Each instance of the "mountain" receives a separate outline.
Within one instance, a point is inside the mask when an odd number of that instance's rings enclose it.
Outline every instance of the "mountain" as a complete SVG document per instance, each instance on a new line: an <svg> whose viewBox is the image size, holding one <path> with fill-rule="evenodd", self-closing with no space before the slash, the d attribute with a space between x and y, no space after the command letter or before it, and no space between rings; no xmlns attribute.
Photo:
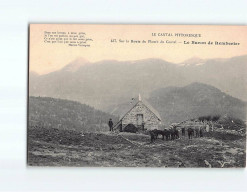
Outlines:
<svg viewBox="0 0 247 195"><path fill-rule="evenodd" d="M247 100L247 84L246 75L247 55L226 59L212 59L204 60L200 66L193 64L202 60L198 59L189 60L191 64L184 66L172 63L159 59L148 59L132 61L126 61L106 60L94 63L90 63L85 60L80 60L72 62L63 69L43 75L30 76L29 89L30 96L43 96L50 97L73 100L89 105L101 110L110 111L109 109L122 103L127 102L134 97L141 93L143 97L149 98L150 92L157 89L173 86L182 87L191 83L196 82L204 83L213 86L230 95L243 100Z"/></svg>
<svg viewBox="0 0 247 195"><path fill-rule="evenodd" d="M187 66L181 66L181 74L185 76L186 78L190 78L190 82L199 82L211 85L232 96L236 97L245 101L247 100L247 81L246 77L247 69L247 55L239 56L227 59L210 59L205 61L203 65L197 66L193 65Z"/></svg>
<svg viewBox="0 0 247 195"><path fill-rule="evenodd" d="M91 64L90 63L90 62L83 58L77 58L77 59L73 61L61 69L61 71L64 71L75 72L83 66Z"/></svg>
<svg viewBox="0 0 247 195"><path fill-rule="evenodd" d="M246 113L247 103L231 96L230 96L216 88L212 86L200 83L193 83L183 87L170 87L158 89L153 91L150 96L148 100L151 105L161 114L162 120L166 123L180 122L189 119L197 118L201 116L212 115L222 115L220 116L228 115L237 118L245 120L246 118Z"/></svg>
<svg viewBox="0 0 247 195"><path fill-rule="evenodd" d="M104 110L110 106L108 105L115 105L120 102L124 102L132 96L136 96L139 92L148 96L150 89L158 88L168 82L174 85L179 85L180 82L177 75L177 71L178 65L173 64L159 59L145 59L147 60L129 61L116 61L112 60L102 61L82 66L75 72L60 70L44 75L30 79L29 86L30 95L35 96L43 96L50 97L73 100L90 105L98 109ZM167 75L164 77L164 72Z"/></svg>
<svg viewBox="0 0 247 195"><path fill-rule="evenodd" d="M151 92L150 96L147 100L153 108L154 107L158 112L161 116L162 120L164 124L170 124L176 122L181 122L190 119L199 118L197 117L212 115L218 115L222 116L227 115L236 118L244 120L246 119L246 113L247 103L228 95L216 88L212 86L200 83L193 83L183 87L172 87L172 86L155 90ZM130 106L134 104L130 101L118 105L118 106L108 109L112 110L112 114L120 116L127 112Z"/></svg>
<svg viewBox="0 0 247 195"><path fill-rule="evenodd" d="M37 126L42 127L55 128L69 130L76 130L84 132L91 131L89 132L96 131L108 130L108 122L109 118L112 118L113 122L116 123L118 119L114 116L95 109L87 105L78 102L60 99L51 98L47 97L29 97L29 126Z"/></svg>

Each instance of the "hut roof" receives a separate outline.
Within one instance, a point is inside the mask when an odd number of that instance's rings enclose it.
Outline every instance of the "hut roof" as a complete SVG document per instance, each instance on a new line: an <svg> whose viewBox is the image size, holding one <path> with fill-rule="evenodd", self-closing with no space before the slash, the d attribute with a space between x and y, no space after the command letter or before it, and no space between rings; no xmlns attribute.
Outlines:
<svg viewBox="0 0 247 195"><path fill-rule="evenodd" d="M141 102L156 116L160 121L161 119L161 118L157 110L152 107L146 100L142 99L140 101L140 97L139 100L136 101L131 104L129 104L126 108L126 110L129 110L120 116L120 122L135 106L140 102Z"/></svg>

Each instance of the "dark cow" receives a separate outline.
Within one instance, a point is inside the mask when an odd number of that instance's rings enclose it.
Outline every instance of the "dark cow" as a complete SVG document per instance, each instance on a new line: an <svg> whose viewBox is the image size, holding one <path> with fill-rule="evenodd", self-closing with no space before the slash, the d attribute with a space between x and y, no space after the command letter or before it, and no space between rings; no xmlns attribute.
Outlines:
<svg viewBox="0 0 247 195"><path fill-rule="evenodd" d="M155 135L155 139L157 139L159 135L162 135L162 139L164 140L165 132L162 130L158 130L156 129L152 131Z"/></svg>
<svg viewBox="0 0 247 195"><path fill-rule="evenodd" d="M171 128L171 140L174 140L179 138L179 132L176 127L177 126L175 126Z"/></svg>
<svg viewBox="0 0 247 195"><path fill-rule="evenodd" d="M171 139L171 131L168 129L164 129L164 134L166 138L167 141Z"/></svg>

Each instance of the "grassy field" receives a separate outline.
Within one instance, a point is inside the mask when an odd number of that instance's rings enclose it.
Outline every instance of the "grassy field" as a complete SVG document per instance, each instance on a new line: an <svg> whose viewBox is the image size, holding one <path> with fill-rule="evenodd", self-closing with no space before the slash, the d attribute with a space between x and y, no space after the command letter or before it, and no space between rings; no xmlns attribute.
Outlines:
<svg viewBox="0 0 247 195"><path fill-rule="evenodd" d="M108 132L102 133L82 133L77 131L73 131L53 129L47 129L39 127L30 127L28 131L28 165L33 166L72 166L95 167L182 167L209 167L216 168L245 167L246 161L246 153L245 149L246 145L245 137L239 135L235 135L216 132L207 133L204 137L190 140L186 136L174 141L164 141L160 138L151 144L149 135L125 133L112 133Z"/></svg>

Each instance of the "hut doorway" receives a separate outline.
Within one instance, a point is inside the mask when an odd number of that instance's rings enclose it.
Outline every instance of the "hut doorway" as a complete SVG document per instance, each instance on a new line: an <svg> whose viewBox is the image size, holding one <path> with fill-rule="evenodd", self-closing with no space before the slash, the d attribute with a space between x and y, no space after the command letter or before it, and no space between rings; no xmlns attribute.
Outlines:
<svg viewBox="0 0 247 195"><path fill-rule="evenodd" d="M137 125L140 126L143 124L143 114L137 114Z"/></svg>
<svg viewBox="0 0 247 195"><path fill-rule="evenodd" d="M137 114L137 128L140 130L144 130L144 123L143 114Z"/></svg>

